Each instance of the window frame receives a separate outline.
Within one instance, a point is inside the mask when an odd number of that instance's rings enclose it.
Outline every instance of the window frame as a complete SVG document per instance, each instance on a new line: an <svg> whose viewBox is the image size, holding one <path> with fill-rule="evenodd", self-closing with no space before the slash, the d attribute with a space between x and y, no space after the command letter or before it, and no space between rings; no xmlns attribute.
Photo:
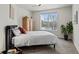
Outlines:
<svg viewBox="0 0 79 59"><path fill-rule="evenodd" d="M58 19L58 13L56 12L46 12L44 13L40 13L40 30L44 30L49 31L57 31L57 27L55 30L54 29L48 30L50 29L42 29L42 25L41 14L48 14L52 13L57 14L56 18ZM56 21L57 23L57 20Z"/></svg>

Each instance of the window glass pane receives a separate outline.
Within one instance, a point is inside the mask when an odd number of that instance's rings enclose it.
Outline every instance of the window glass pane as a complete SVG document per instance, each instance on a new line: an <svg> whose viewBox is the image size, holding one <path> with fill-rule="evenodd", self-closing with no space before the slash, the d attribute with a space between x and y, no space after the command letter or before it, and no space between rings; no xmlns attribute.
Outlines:
<svg viewBox="0 0 79 59"><path fill-rule="evenodd" d="M42 24L41 28L46 29L52 30L56 30L57 26L57 21L56 23L58 15L57 13L44 13L40 15L41 19L41 26Z"/></svg>

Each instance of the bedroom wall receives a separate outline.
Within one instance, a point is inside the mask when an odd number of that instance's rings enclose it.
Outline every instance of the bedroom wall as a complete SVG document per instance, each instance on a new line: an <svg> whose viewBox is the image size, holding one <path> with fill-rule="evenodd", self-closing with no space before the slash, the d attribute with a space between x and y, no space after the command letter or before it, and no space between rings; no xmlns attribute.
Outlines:
<svg viewBox="0 0 79 59"><path fill-rule="evenodd" d="M23 8L18 7L18 6L13 4L12 7L13 5L14 11L14 19L9 18L9 4L0 4L0 52L4 50L5 50L5 26L10 25L19 25L20 27L21 23L21 20L23 16L26 16L31 17L31 12L23 9Z"/></svg>
<svg viewBox="0 0 79 59"><path fill-rule="evenodd" d="M12 24L14 25L17 24L16 16L14 19L10 19L9 16L9 5L7 4L0 4L0 52L4 50L5 50L5 26L9 25L13 25ZM16 11L16 6L14 4L13 6ZM14 14L14 16L15 16L15 15Z"/></svg>
<svg viewBox="0 0 79 59"><path fill-rule="evenodd" d="M20 26L22 26L22 17L27 16L31 18L31 12L25 9L20 7L21 6L17 6L17 13L16 14L18 15L16 15L19 27Z"/></svg>
<svg viewBox="0 0 79 59"><path fill-rule="evenodd" d="M10 23L9 24L15 25L16 23L16 26L18 22L17 19L16 14L17 16L16 11L17 13L17 8L15 4L11 4L14 10L14 19L9 18L10 20L9 21ZM8 15L8 17L9 17L9 16Z"/></svg>
<svg viewBox="0 0 79 59"><path fill-rule="evenodd" d="M67 6L69 7L65 7L56 9L47 10L43 11L32 12L33 22L33 30L40 30L40 13L49 12L57 12L58 14L58 24L57 31L50 31L53 33L57 35L58 37L63 38L63 36L60 29L60 27L63 23L64 25L68 22L71 21L72 17L72 6Z"/></svg>
<svg viewBox="0 0 79 59"><path fill-rule="evenodd" d="M72 15L73 21L73 30L74 28L73 33L73 37L74 39L73 40L74 44L78 51L79 53L79 4L75 5L74 4L72 8L73 10L73 17ZM76 10L78 11L78 24L75 24L74 22L75 18L74 17Z"/></svg>

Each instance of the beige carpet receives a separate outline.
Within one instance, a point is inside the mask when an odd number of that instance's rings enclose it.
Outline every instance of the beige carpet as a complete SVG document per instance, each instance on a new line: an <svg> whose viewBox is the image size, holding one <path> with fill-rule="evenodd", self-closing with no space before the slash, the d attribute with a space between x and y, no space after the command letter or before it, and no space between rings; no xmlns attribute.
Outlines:
<svg viewBox="0 0 79 59"><path fill-rule="evenodd" d="M20 48L22 49L24 54L78 54L78 53L72 41L67 41L63 39L58 39L60 40L57 40L56 48L54 50L53 45L47 46L37 46L25 47Z"/></svg>

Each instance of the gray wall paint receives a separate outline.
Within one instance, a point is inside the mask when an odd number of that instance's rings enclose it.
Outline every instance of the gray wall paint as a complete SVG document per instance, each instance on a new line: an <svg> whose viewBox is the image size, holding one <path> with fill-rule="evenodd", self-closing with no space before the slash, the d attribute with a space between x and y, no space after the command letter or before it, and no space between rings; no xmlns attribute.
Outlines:
<svg viewBox="0 0 79 59"><path fill-rule="evenodd" d="M9 18L9 4L0 4L0 52L4 50L5 50L5 26L10 25L17 25L21 26L22 21L21 23L21 21L23 16L26 16L31 17L31 13L29 11L25 10L22 8L20 8L13 4L12 7L13 5L14 11L14 19Z"/></svg>
<svg viewBox="0 0 79 59"><path fill-rule="evenodd" d="M22 26L22 18L25 16L27 16L31 18L31 12L22 8L17 6L17 10L16 15L19 27L20 26Z"/></svg>
<svg viewBox="0 0 79 59"><path fill-rule="evenodd" d="M73 30L74 28L73 33L73 41L79 53L79 4L75 5L73 5L73 17L72 15L73 19ZM78 24L75 24L74 21L75 20L74 16L77 10L78 12Z"/></svg>
<svg viewBox="0 0 79 59"><path fill-rule="evenodd" d="M16 20L16 17L14 17L14 19L11 19L9 18L9 5L8 4L0 4L0 53L1 51L5 50L5 26L7 26L7 25L12 25L12 24L14 25L17 24L17 20ZM16 11L16 8L15 5L13 5L14 9ZM14 14L15 14L16 12ZM14 16L15 16L15 15Z"/></svg>

